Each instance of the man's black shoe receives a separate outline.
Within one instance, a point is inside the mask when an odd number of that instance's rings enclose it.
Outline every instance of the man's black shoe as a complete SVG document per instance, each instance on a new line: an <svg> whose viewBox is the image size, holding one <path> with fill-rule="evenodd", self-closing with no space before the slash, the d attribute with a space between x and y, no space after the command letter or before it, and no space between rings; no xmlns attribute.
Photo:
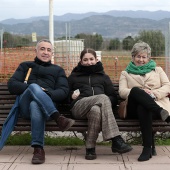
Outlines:
<svg viewBox="0 0 170 170"><path fill-rule="evenodd" d="M167 110L163 109L162 109L160 113L161 117L162 120L165 121L166 121L166 120L169 116L169 114Z"/></svg>
<svg viewBox="0 0 170 170"><path fill-rule="evenodd" d="M126 144L122 137L120 135L115 137L112 139L112 152L124 153L128 152L132 150L132 147L130 145Z"/></svg>
<svg viewBox="0 0 170 170"><path fill-rule="evenodd" d="M85 159L89 160L93 160L97 158L96 151L95 153L95 148L86 148L86 152Z"/></svg>

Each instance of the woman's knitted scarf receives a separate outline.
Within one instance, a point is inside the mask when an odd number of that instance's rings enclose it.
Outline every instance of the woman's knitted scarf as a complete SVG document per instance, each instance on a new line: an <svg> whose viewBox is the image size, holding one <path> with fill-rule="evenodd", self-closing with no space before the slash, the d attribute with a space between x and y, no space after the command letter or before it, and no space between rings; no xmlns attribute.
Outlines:
<svg viewBox="0 0 170 170"><path fill-rule="evenodd" d="M86 74L90 75L88 74L100 73L104 73L104 71L103 66L101 62L97 62L95 65L85 66L80 63L82 62L79 62L77 66L74 68L72 72L77 72L85 74Z"/></svg>
<svg viewBox="0 0 170 170"><path fill-rule="evenodd" d="M145 75L145 74L150 72L155 69L156 65L155 61L151 60L146 64L141 66L137 66L131 61L127 67L126 67L125 71L128 71L126 72L131 73L137 75Z"/></svg>

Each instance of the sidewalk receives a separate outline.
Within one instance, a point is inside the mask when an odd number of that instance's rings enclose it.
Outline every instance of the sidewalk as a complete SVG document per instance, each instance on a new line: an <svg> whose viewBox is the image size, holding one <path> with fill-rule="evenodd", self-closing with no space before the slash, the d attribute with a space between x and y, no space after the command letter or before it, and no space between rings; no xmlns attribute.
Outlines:
<svg viewBox="0 0 170 170"><path fill-rule="evenodd" d="M120 154L112 153L109 146L96 146L97 160L85 160L84 156L85 152L85 147L75 146L76 147L56 146L45 146L46 157L46 161L44 164L36 165L32 165L31 162L33 150L30 146L5 146L1 152L0 150L0 170L161 170L170 170L170 146L156 146L157 152L157 156L153 156L149 161L142 162L138 162L137 159L142 150L142 146L133 146L133 150L131 152L124 154Z"/></svg>

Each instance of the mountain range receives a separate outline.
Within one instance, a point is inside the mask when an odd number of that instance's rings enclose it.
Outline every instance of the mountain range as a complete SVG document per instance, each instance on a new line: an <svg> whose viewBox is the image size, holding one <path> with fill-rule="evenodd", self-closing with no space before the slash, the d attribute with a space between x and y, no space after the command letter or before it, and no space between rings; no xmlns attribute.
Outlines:
<svg viewBox="0 0 170 170"><path fill-rule="evenodd" d="M66 22L67 24L67 30L70 34L69 36L73 37L77 34L81 33L92 34L96 33L100 34L105 38L118 38L122 39L129 35L134 36L138 35L139 32L143 30L160 30L164 34L168 33L170 18L170 11L156 11L152 12L148 11L120 11L114 10L103 13L99 13L91 12L82 14L78 14L68 13L64 15L60 16L54 16L54 33L55 37L61 37L66 35ZM34 17L23 19L7 19L0 22L0 29L3 28L7 32L15 34L30 34L34 32L41 36L48 36L49 30L49 16L41 16L39 17Z"/></svg>

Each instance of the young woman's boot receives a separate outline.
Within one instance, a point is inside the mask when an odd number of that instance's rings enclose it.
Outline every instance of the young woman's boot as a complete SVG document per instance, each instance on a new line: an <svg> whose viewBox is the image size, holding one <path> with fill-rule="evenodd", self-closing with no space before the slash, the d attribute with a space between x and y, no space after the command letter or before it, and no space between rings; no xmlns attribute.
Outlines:
<svg viewBox="0 0 170 170"><path fill-rule="evenodd" d="M95 148L86 148L86 152L85 159L89 160L93 160L97 158L96 151L95 153Z"/></svg>

